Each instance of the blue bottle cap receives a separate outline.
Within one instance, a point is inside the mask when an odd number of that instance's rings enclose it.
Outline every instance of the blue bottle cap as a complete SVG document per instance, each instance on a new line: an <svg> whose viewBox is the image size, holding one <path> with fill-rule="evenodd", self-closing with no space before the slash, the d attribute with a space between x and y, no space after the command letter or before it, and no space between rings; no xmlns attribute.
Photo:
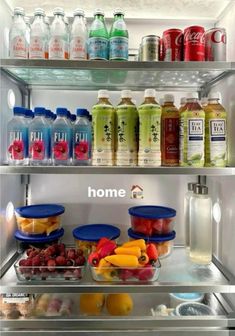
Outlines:
<svg viewBox="0 0 235 336"><path fill-rule="evenodd" d="M89 111L88 113L87 109L82 108L78 108L76 111L77 116L80 117L85 117L83 116L88 117L89 115Z"/></svg>
<svg viewBox="0 0 235 336"><path fill-rule="evenodd" d="M62 228L58 230L53 232L49 235L44 234L32 235L25 235L20 232L22 231L16 230L15 235L14 235L16 239L22 242L29 243L49 243L54 241L60 238L64 235L64 229Z"/></svg>
<svg viewBox="0 0 235 336"><path fill-rule="evenodd" d="M13 110L13 114L16 115L21 116L25 116L25 108L21 107L14 107Z"/></svg>
<svg viewBox="0 0 235 336"><path fill-rule="evenodd" d="M58 107L56 110L57 117L58 116L67 117L68 115L68 110L67 109L62 107Z"/></svg>
<svg viewBox="0 0 235 336"><path fill-rule="evenodd" d="M38 205L34 205L19 207L15 209L16 213L22 217L27 218L46 218L60 215L64 213L65 209L63 206L55 204L36 204Z"/></svg>
<svg viewBox="0 0 235 336"><path fill-rule="evenodd" d="M136 233L130 228L128 230L128 235L130 238L137 239L144 239L144 240L149 242L158 243L168 241L175 239L176 235L176 232L174 231L170 232L169 234L158 236L157 235L155 236L148 237L142 234Z"/></svg>
<svg viewBox="0 0 235 336"><path fill-rule="evenodd" d="M128 211L131 216L139 217L149 219L156 219L167 218L171 218L176 216L176 210L175 210L171 208L160 206L138 206L130 208L129 207Z"/></svg>
<svg viewBox="0 0 235 336"><path fill-rule="evenodd" d="M34 115L37 116L45 116L46 115L46 111L44 107L35 107L34 110Z"/></svg>
<svg viewBox="0 0 235 336"><path fill-rule="evenodd" d="M52 112L52 116L51 114L52 118L52 120L56 120L57 116L56 114Z"/></svg>
<svg viewBox="0 0 235 336"><path fill-rule="evenodd" d="M117 239L120 235L120 229L112 225L104 224L90 224L88 225L84 225L77 228L73 230L73 234L74 238L80 240L85 241L98 242L101 238L105 237L112 240Z"/></svg>
<svg viewBox="0 0 235 336"><path fill-rule="evenodd" d="M76 115L75 114L71 114L70 117L71 121L74 122L76 121Z"/></svg>

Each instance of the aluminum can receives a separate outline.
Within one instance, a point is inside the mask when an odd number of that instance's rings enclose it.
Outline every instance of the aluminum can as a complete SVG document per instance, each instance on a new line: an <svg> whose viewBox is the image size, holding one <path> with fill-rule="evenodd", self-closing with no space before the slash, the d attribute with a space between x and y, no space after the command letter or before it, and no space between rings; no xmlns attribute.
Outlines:
<svg viewBox="0 0 235 336"><path fill-rule="evenodd" d="M163 43L164 57L164 61L182 61L183 59L183 34L182 30L178 29L169 29L163 32Z"/></svg>
<svg viewBox="0 0 235 336"><path fill-rule="evenodd" d="M164 61L165 50L164 47L163 38L160 38L159 43L159 61Z"/></svg>
<svg viewBox="0 0 235 336"><path fill-rule="evenodd" d="M147 35L142 38L142 61L159 61L159 45L160 37L155 35Z"/></svg>
<svg viewBox="0 0 235 336"><path fill-rule="evenodd" d="M198 26L190 26L184 30L184 61L205 61L205 32L204 27Z"/></svg>
<svg viewBox="0 0 235 336"><path fill-rule="evenodd" d="M226 61L226 49L227 39L226 32L225 28L214 28L207 30L205 34L205 60L208 61Z"/></svg>

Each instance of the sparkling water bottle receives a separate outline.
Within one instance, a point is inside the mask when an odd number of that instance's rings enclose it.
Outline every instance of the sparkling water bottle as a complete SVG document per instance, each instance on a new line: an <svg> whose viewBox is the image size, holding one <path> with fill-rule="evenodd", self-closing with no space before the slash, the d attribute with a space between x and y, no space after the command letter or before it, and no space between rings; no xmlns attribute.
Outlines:
<svg viewBox="0 0 235 336"><path fill-rule="evenodd" d="M109 45L109 59L112 60L128 60L128 36L129 38L128 32L125 21L124 20L124 12L120 9L116 9L114 12L114 21L110 32Z"/></svg>
<svg viewBox="0 0 235 336"><path fill-rule="evenodd" d="M84 11L80 9L76 9L73 14L74 16L74 20L71 28L70 39L70 59L77 60L82 60L86 59L87 55L86 47L87 35L87 31L84 18Z"/></svg>
<svg viewBox="0 0 235 336"><path fill-rule="evenodd" d="M67 32L66 25L63 19L64 15L64 11L63 9L58 7L54 9L53 13L54 15L54 19L52 23L50 31L49 50L49 58L52 59L68 59L68 36Z"/></svg>
<svg viewBox="0 0 235 336"><path fill-rule="evenodd" d="M24 9L20 7L18 7L14 9L14 13L13 22L10 30L9 39L9 43L10 57L12 58L16 58L23 59L28 58L28 51L27 32L27 28L26 24L24 20Z"/></svg>
<svg viewBox="0 0 235 336"><path fill-rule="evenodd" d="M48 58L47 43L48 45L48 34L46 26L44 21L45 13L43 9L40 8L36 8L34 12L34 20L31 26L30 38L29 53L29 58L34 59L44 59Z"/></svg>

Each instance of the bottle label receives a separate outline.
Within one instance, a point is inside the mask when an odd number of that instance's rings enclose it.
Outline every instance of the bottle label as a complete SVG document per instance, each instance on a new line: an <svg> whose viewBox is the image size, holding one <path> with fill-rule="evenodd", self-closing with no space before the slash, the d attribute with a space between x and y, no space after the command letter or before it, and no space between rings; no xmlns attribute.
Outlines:
<svg viewBox="0 0 235 336"><path fill-rule="evenodd" d="M49 45L49 58L52 59L68 59L68 46L66 42L62 37L58 36L54 36L50 38Z"/></svg>
<svg viewBox="0 0 235 336"><path fill-rule="evenodd" d="M28 58L28 51L26 39L24 36L15 36L10 42L10 56L14 58Z"/></svg>
<svg viewBox="0 0 235 336"><path fill-rule="evenodd" d="M9 144L8 148L9 158L12 160L24 160L27 156L27 131L26 129L24 130L18 130L10 131L8 136L9 140Z"/></svg>
<svg viewBox="0 0 235 336"><path fill-rule="evenodd" d="M53 135L53 149L52 147L53 157L57 160L68 160L70 156L70 139L69 131L67 132L59 131L55 131Z"/></svg>
<svg viewBox="0 0 235 336"><path fill-rule="evenodd" d="M79 131L75 130L74 135L74 139L73 143L74 143L73 157L75 160L82 161L89 160L91 157L91 135L89 131L86 126L79 126Z"/></svg>
<svg viewBox="0 0 235 336"><path fill-rule="evenodd" d="M42 130L38 131L30 131L29 137L30 141L29 151L30 155L30 158L34 160L43 160L48 157L48 133L47 129Z"/></svg>
<svg viewBox="0 0 235 336"><path fill-rule="evenodd" d="M209 121L209 135L210 141L209 145L210 145L209 151L210 157L210 164L213 166L225 166L226 158L226 151L227 153L226 146L226 120L224 119L213 119Z"/></svg>
<svg viewBox="0 0 235 336"><path fill-rule="evenodd" d="M100 59L107 60L108 58L108 39L99 37L90 37L88 43L88 47L89 59Z"/></svg>
<svg viewBox="0 0 235 336"><path fill-rule="evenodd" d="M117 36L115 37L111 37L109 41L110 43L110 55L109 59L112 60L119 59L128 60L128 38L126 37Z"/></svg>
<svg viewBox="0 0 235 336"><path fill-rule="evenodd" d="M43 38L39 36L34 36L30 38L29 54L29 58L44 59L46 58L46 44Z"/></svg>
<svg viewBox="0 0 235 336"><path fill-rule="evenodd" d="M70 43L70 59L78 60L81 59L86 59L86 41L81 37L73 37Z"/></svg>
<svg viewBox="0 0 235 336"><path fill-rule="evenodd" d="M145 104L139 107L139 148L138 161L138 165L145 166L161 166L161 152L160 148L161 130L161 110L160 106L153 104Z"/></svg>
<svg viewBox="0 0 235 336"><path fill-rule="evenodd" d="M178 164L179 160L179 139L178 135L179 129L179 118L170 118L164 117L166 118L162 118L162 125L163 129L162 140L162 148L163 152L162 154L164 159L163 160L163 164L165 163L174 164Z"/></svg>
<svg viewBox="0 0 235 336"><path fill-rule="evenodd" d="M25 303L30 301L30 296L29 294L19 293L16 293L12 294L4 294L2 295L3 301L3 303L10 304L16 304Z"/></svg>

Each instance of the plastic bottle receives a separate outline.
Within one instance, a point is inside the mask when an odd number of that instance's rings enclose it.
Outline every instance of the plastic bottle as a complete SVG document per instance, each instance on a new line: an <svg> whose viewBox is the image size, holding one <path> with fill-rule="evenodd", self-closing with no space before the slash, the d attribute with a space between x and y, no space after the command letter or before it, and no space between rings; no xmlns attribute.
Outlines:
<svg viewBox="0 0 235 336"><path fill-rule="evenodd" d="M125 21L124 20L124 12L120 9L116 9L114 12L114 21L110 32L109 45L109 59L112 60L128 60L128 36L129 38L128 32Z"/></svg>
<svg viewBox="0 0 235 336"><path fill-rule="evenodd" d="M205 265L210 263L212 259L212 203L211 199L208 194L208 187L200 185L195 185L194 192L190 199L190 257L191 261L198 264Z"/></svg>
<svg viewBox="0 0 235 336"><path fill-rule="evenodd" d="M174 96L170 94L164 94L164 105L162 106L161 123L161 150L162 166L179 166L179 113L178 109L174 106Z"/></svg>
<svg viewBox="0 0 235 336"><path fill-rule="evenodd" d="M34 114L32 110L30 109L25 109L25 120L27 125L29 125L34 118Z"/></svg>
<svg viewBox="0 0 235 336"><path fill-rule="evenodd" d="M203 109L207 106L208 102L208 98L206 97L202 97L200 102Z"/></svg>
<svg viewBox="0 0 235 336"><path fill-rule="evenodd" d="M198 101L198 93L188 93L187 98L186 104L180 114L180 166L203 167L204 165L204 155L205 133L205 113Z"/></svg>
<svg viewBox="0 0 235 336"><path fill-rule="evenodd" d="M28 58L28 51L27 32L27 28L26 24L24 20L24 9L20 7L16 7L14 10L14 15L12 24L9 35L9 54L11 58L15 58L24 59Z"/></svg>
<svg viewBox="0 0 235 336"><path fill-rule="evenodd" d="M34 59L44 59L48 58L48 52L47 48L48 42L48 34L44 20L45 14L44 10L40 8L36 8L34 12L34 18L33 22L31 26L30 38L29 53L29 58Z"/></svg>
<svg viewBox="0 0 235 336"><path fill-rule="evenodd" d="M87 41L87 31L85 22L84 17L84 11L78 8L73 12L74 20L71 28L70 39L70 59L75 60L85 60L87 57L87 47L86 49Z"/></svg>
<svg viewBox="0 0 235 336"><path fill-rule="evenodd" d="M209 94L208 99L208 105L204 107L205 113L205 140L206 144L205 153L205 166L212 167L225 167L227 164L227 115L226 111L219 101L221 96L219 92L214 92Z"/></svg>
<svg viewBox="0 0 235 336"><path fill-rule="evenodd" d="M188 183L188 190L185 195L184 200L184 218L185 236L185 246L188 251L190 247L190 198L193 194L194 186L195 188L196 183Z"/></svg>
<svg viewBox="0 0 235 336"><path fill-rule="evenodd" d="M47 165L49 157L49 148L50 144L49 137L49 124L46 119L46 113L45 108L41 107L35 107L34 112L34 117L33 121L29 124L29 159L30 165Z"/></svg>
<svg viewBox="0 0 235 336"><path fill-rule="evenodd" d="M145 99L143 103L139 106L138 110L139 114L139 141L138 164L140 166L161 166L161 152L160 148L161 132L161 108L159 104L155 101L156 91L153 89L146 89L144 95Z"/></svg>
<svg viewBox="0 0 235 336"><path fill-rule="evenodd" d="M74 125L73 140L73 164L76 165L90 165L91 161L91 125L89 119L88 120L89 112L85 109L77 109L77 119Z"/></svg>
<svg viewBox="0 0 235 336"><path fill-rule="evenodd" d="M71 114L70 117L71 124L74 125L76 121L77 118L75 114Z"/></svg>
<svg viewBox="0 0 235 336"><path fill-rule="evenodd" d="M92 151L92 164L98 166L110 166L114 165L114 161L115 127L115 110L112 105L109 101L109 94L107 90L98 90L98 100L97 104L93 106L92 111L92 132L93 136Z"/></svg>
<svg viewBox="0 0 235 336"><path fill-rule="evenodd" d="M71 136L71 126L68 120L67 115L68 117L68 112L66 108L65 108L60 107L56 109L57 118L56 119L52 125L51 130L51 139L52 157L52 161L54 165L70 165L70 160Z"/></svg>
<svg viewBox="0 0 235 336"><path fill-rule="evenodd" d="M14 117L8 122L7 127L7 156L9 165L24 165L28 164L28 159L27 155L28 151L28 131L27 124L25 120L25 109L21 107L14 107L13 111Z"/></svg>
<svg viewBox="0 0 235 336"><path fill-rule="evenodd" d="M182 97L180 100L179 114L184 110L186 103L187 102L186 97Z"/></svg>
<svg viewBox="0 0 235 336"><path fill-rule="evenodd" d="M133 166L137 165L138 149L138 112L136 107L132 101L132 94L130 90L122 90L121 93L121 101L118 105L116 109L117 118L116 133L116 165L121 166Z"/></svg>
<svg viewBox="0 0 235 336"><path fill-rule="evenodd" d="M63 19L64 15L64 11L63 9L58 7L54 9L53 13L54 15L54 19L51 25L50 33L49 48L49 58L52 59L68 59L68 39L66 25Z"/></svg>
<svg viewBox="0 0 235 336"><path fill-rule="evenodd" d="M100 9L96 9L95 13L94 14L94 20L91 25L89 33L88 46L88 51L89 59L94 60L108 60L109 52L109 37L104 18L104 12Z"/></svg>

